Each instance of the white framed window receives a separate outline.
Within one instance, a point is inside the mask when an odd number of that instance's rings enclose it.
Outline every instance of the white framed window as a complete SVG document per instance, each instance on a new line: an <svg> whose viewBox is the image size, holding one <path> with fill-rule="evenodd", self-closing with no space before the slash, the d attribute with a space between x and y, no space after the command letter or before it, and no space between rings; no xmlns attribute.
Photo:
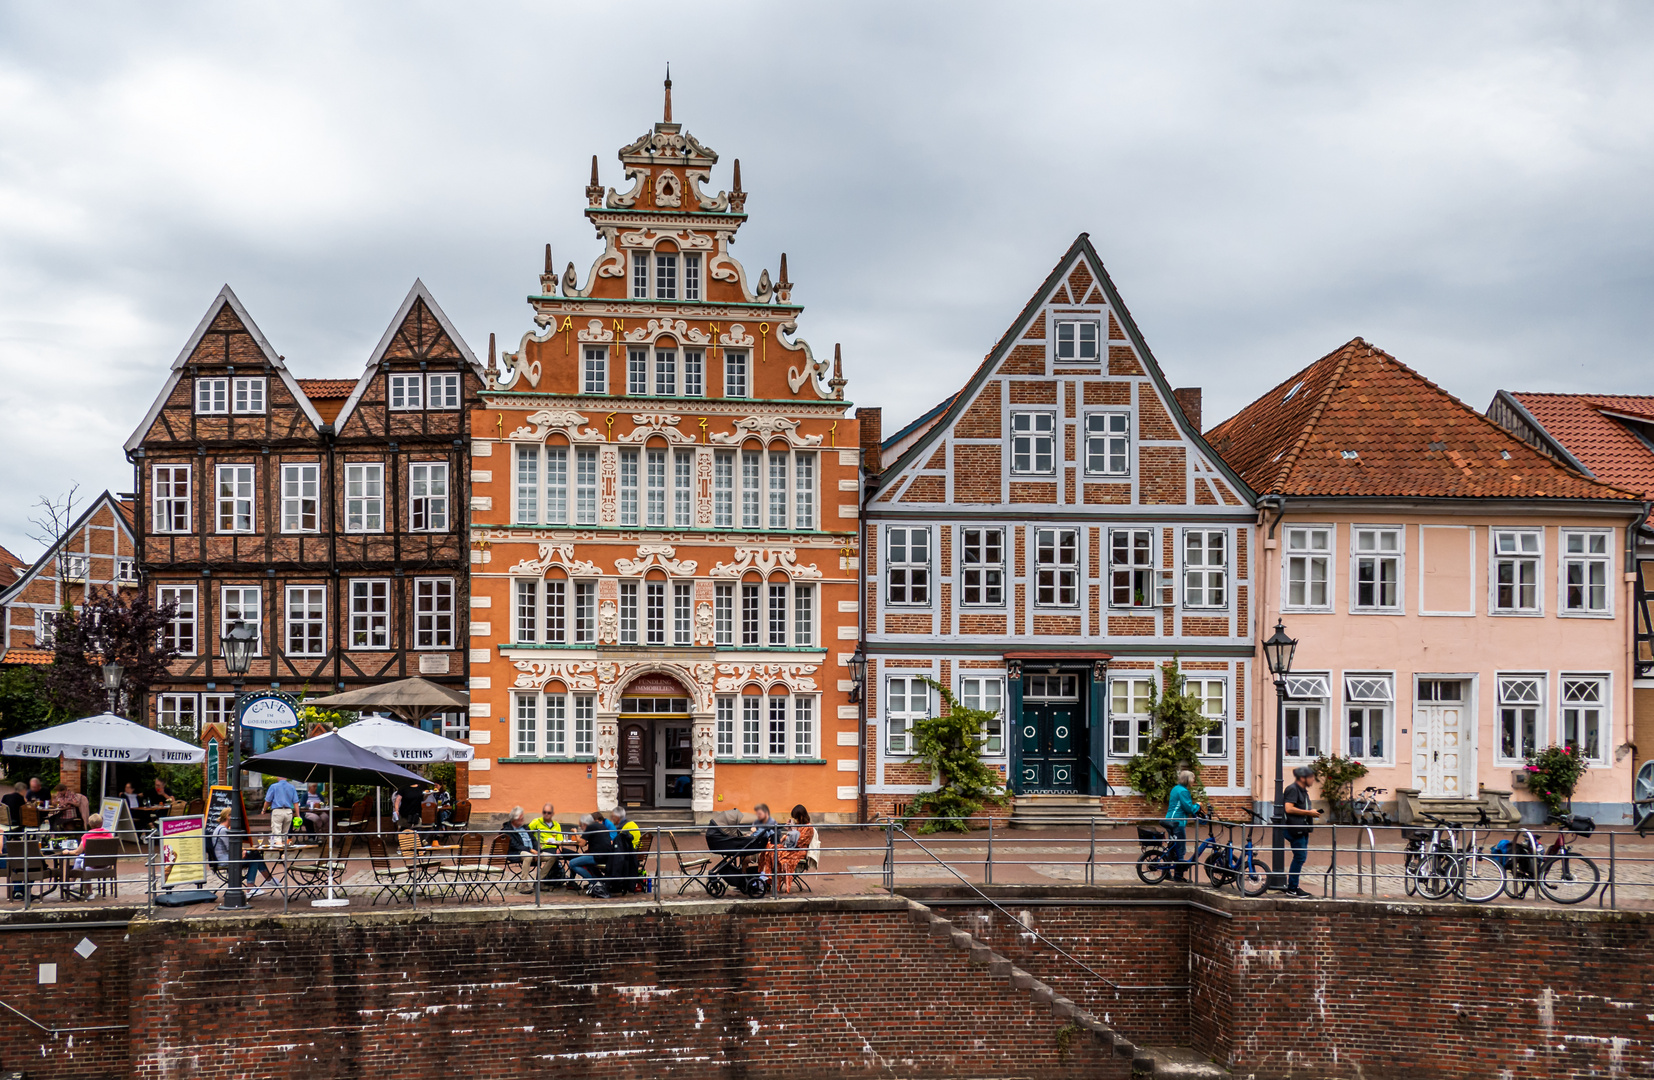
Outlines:
<svg viewBox="0 0 1654 1080"><path fill-rule="evenodd" d="M1003 679L997 676L991 677L968 676L960 679L959 700L966 709L989 712L994 715L987 720L984 731L984 743L981 752L987 756L1000 756L1004 754Z"/></svg>
<svg viewBox="0 0 1654 1080"><path fill-rule="evenodd" d="M669 349L657 349L655 353L655 396L677 396L678 388L677 351Z"/></svg>
<svg viewBox="0 0 1654 1080"><path fill-rule="evenodd" d="M639 640L639 607L638 584L624 581L619 587L619 601L618 616L619 620L618 637L620 644L637 644Z"/></svg>
<svg viewBox="0 0 1654 1080"><path fill-rule="evenodd" d="M1284 607L1288 610L1331 610L1330 578L1331 550L1333 531L1332 526L1288 526L1285 531Z"/></svg>
<svg viewBox="0 0 1654 1080"><path fill-rule="evenodd" d="M233 380L232 397L232 409L235 414L256 415L266 413L266 390L267 380L263 377L238 377Z"/></svg>
<svg viewBox="0 0 1654 1080"><path fill-rule="evenodd" d="M190 481L190 467L186 465L157 465L152 467L152 530L157 533L189 533L191 526Z"/></svg>
<svg viewBox="0 0 1654 1080"><path fill-rule="evenodd" d="M792 528L800 530L814 529L816 525L815 504L815 469L816 455L808 452L794 452L793 459L794 519Z"/></svg>
<svg viewBox="0 0 1654 1080"><path fill-rule="evenodd" d="M649 581L644 584L645 610L644 643L650 646L665 646L667 639L666 583L661 581Z"/></svg>
<svg viewBox="0 0 1654 1080"><path fill-rule="evenodd" d="M229 414L229 378L197 378L195 386L195 413L204 415Z"/></svg>
<svg viewBox="0 0 1654 1080"><path fill-rule="evenodd" d="M449 513L448 464L444 462L414 462L409 465L409 488L410 530L418 532L440 532L448 530Z"/></svg>
<svg viewBox="0 0 1654 1080"><path fill-rule="evenodd" d="M574 586L574 642L578 644L589 644L596 642L596 582L577 582Z"/></svg>
<svg viewBox="0 0 1654 1080"><path fill-rule="evenodd" d="M116 558L116 581L121 584L136 584L138 579L135 560L131 558Z"/></svg>
<svg viewBox="0 0 1654 1080"><path fill-rule="evenodd" d="M163 638L166 644L186 656L197 655L197 589L193 586L162 586L157 589L157 606L176 605L175 613L163 632Z"/></svg>
<svg viewBox="0 0 1654 1080"><path fill-rule="evenodd" d="M961 572L962 578L961 601L963 605L996 607L1004 604L1003 576L1004 572L1003 530L996 528L988 529L966 528L961 530Z"/></svg>
<svg viewBox="0 0 1654 1080"><path fill-rule="evenodd" d="M160 694L157 699L157 725L164 728L172 728L185 727L198 734L200 730L197 695L191 694Z"/></svg>
<svg viewBox="0 0 1654 1080"><path fill-rule="evenodd" d="M1351 528L1352 542L1351 604L1354 611L1367 612L1399 613L1402 607L1401 590L1403 545L1402 529L1398 527L1357 527Z"/></svg>
<svg viewBox="0 0 1654 1080"><path fill-rule="evenodd" d="M930 601L929 586L929 532L927 528L891 527L887 531L886 559L887 603L894 605L928 605Z"/></svg>
<svg viewBox="0 0 1654 1080"><path fill-rule="evenodd" d="M1054 472L1054 439L1055 415L1048 412L1013 412L1011 418L1012 440L1012 459L1011 472L1019 474L1049 474Z"/></svg>
<svg viewBox="0 0 1654 1080"><path fill-rule="evenodd" d="M673 583L672 620L673 644L679 646L689 646L693 644L693 584L685 582Z"/></svg>
<svg viewBox="0 0 1654 1080"><path fill-rule="evenodd" d="M396 411L419 410L423 408L423 376L415 373L407 374L392 374L388 376L389 408Z"/></svg>
<svg viewBox="0 0 1654 1080"><path fill-rule="evenodd" d="M628 352L627 377L627 393L631 396L647 396L649 391L648 377L649 353L648 348L630 348Z"/></svg>
<svg viewBox="0 0 1654 1080"><path fill-rule="evenodd" d="M675 254L657 252L655 256L655 298L662 300L676 300L678 291L677 258Z"/></svg>
<svg viewBox="0 0 1654 1080"><path fill-rule="evenodd" d="M1540 565L1543 555L1543 534L1538 530L1493 529L1493 539L1491 612L1502 614L1542 614L1539 583Z"/></svg>
<svg viewBox="0 0 1654 1080"><path fill-rule="evenodd" d="M783 582L771 582L768 587L768 626L767 643L769 647L785 647L787 643L788 617L788 585Z"/></svg>
<svg viewBox="0 0 1654 1080"><path fill-rule="evenodd" d="M546 447L545 452L545 520L547 524L558 525L567 524L569 495L568 478L568 452L566 447Z"/></svg>
<svg viewBox="0 0 1654 1080"><path fill-rule="evenodd" d="M1086 471L1088 475L1123 476L1130 473L1130 413L1121 412L1095 412L1086 414Z"/></svg>
<svg viewBox="0 0 1654 1080"><path fill-rule="evenodd" d="M427 378L427 398L428 408L434 410L458 410L461 406L461 375L456 374L430 374Z"/></svg>
<svg viewBox="0 0 1654 1080"><path fill-rule="evenodd" d="M576 470L575 485L576 502L575 525L596 525L598 515L598 454L595 448L583 447L577 449L575 455Z"/></svg>
<svg viewBox="0 0 1654 1080"><path fill-rule="evenodd" d="M784 758L787 754L788 700L786 696L776 695L767 698L768 710L768 739L766 744L767 756L771 758Z"/></svg>
<svg viewBox="0 0 1654 1080"><path fill-rule="evenodd" d="M931 690L919 677L897 676L888 679L885 703L886 733L886 751L894 755L907 755L913 752L911 731L914 723L931 715Z"/></svg>
<svg viewBox="0 0 1654 1080"><path fill-rule="evenodd" d="M763 700L761 696L748 694L741 697L742 720L741 741L741 754L743 758L756 759L760 757L762 752L761 723Z"/></svg>
<svg viewBox="0 0 1654 1080"><path fill-rule="evenodd" d="M540 481L540 447L536 445L517 445L516 450L516 486L515 517L516 523L531 525L539 523Z"/></svg>
<svg viewBox="0 0 1654 1080"><path fill-rule="evenodd" d="M645 451L646 489L646 524L651 527L664 527L667 523L667 497L668 493L667 454L664 449L649 449Z"/></svg>
<svg viewBox="0 0 1654 1080"><path fill-rule="evenodd" d="M326 656L325 586L286 586L286 654L294 656Z"/></svg>
<svg viewBox="0 0 1654 1080"><path fill-rule="evenodd" d="M814 623L814 587L810 585L794 585L793 590L793 647L811 647L815 644Z"/></svg>
<svg viewBox="0 0 1654 1080"><path fill-rule="evenodd" d="M532 693L518 693L514 695L514 725L515 731L514 752L517 757L540 757L540 695Z"/></svg>
<svg viewBox="0 0 1654 1080"><path fill-rule="evenodd" d="M1314 760L1329 749L1326 724L1330 701L1331 678L1327 673L1287 676L1288 699L1283 708L1283 758L1294 763L1304 763Z"/></svg>
<svg viewBox="0 0 1654 1080"><path fill-rule="evenodd" d="M632 260L632 299L649 299L650 259L650 251L633 251Z"/></svg>
<svg viewBox="0 0 1654 1080"><path fill-rule="evenodd" d="M1220 678L1188 678L1185 685L1186 690L1198 703L1201 714L1211 722L1211 726L1202 738L1201 755L1208 758L1221 758L1227 754L1229 742L1228 730L1227 681Z"/></svg>
<svg viewBox="0 0 1654 1080"><path fill-rule="evenodd" d="M1042 606L1072 607L1078 605L1078 529L1036 529L1035 533L1036 577L1036 604Z"/></svg>
<svg viewBox="0 0 1654 1080"><path fill-rule="evenodd" d="M1110 605L1114 607L1142 608L1158 606L1155 598L1153 530L1143 529L1110 530L1109 537Z"/></svg>
<svg viewBox="0 0 1654 1080"><path fill-rule="evenodd" d="M731 398L744 398L748 397L747 354L743 351L726 351L724 353L724 396Z"/></svg>
<svg viewBox="0 0 1654 1080"><path fill-rule="evenodd" d="M705 396L704 354L701 350L688 349L684 350L683 368L683 391L685 397L701 397Z"/></svg>
<svg viewBox="0 0 1654 1080"><path fill-rule="evenodd" d="M383 531L384 489L382 463L346 463L345 468L345 531L352 533L378 533Z"/></svg>
<svg viewBox="0 0 1654 1080"><path fill-rule="evenodd" d="M1392 759L1392 728L1394 701L1394 676L1386 673L1363 674L1347 672L1344 677L1344 717L1345 751L1351 758L1366 762L1383 762Z"/></svg>
<svg viewBox="0 0 1654 1080"><path fill-rule="evenodd" d="M255 631L254 644L254 656L263 656L261 586L222 586L220 598L220 638L226 635L235 623L245 623Z"/></svg>
<svg viewBox="0 0 1654 1080"><path fill-rule="evenodd" d="M311 533L319 530L319 477L320 465L316 463L283 463L281 467L282 502L281 525L283 533Z"/></svg>
<svg viewBox="0 0 1654 1080"><path fill-rule="evenodd" d="M757 450L743 450L741 455L742 467L742 486L741 490L742 514L741 527L745 529L757 529L761 527L760 511L762 490L761 483L762 452Z"/></svg>
<svg viewBox="0 0 1654 1080"><path fill-rule="evenodd" d="M697 253L684 253L683 258L683 297L685 301L699 301L701 297L701 256Z"/></svg>
<svg viewBox="0 0 1654 1080"><path fill-rule="evenodd" d="M62 559L63 573L66 579L72 581L85 581L89 576L90 560L89 556L82 554L65 554Z"/></svg>
<svg viewBox="0 0 1654 1080"><path fill-rule="evenodd" d="M543 750L544 756L561 757L567 755L568 749L567 714L567 697L562 694L547 694L545 698L546 729Z"/></svg>
<svg viewBox="0 0 1654 1080"><path fill-rule="evenodd" d="M515 642L519 644L537 644L539 640L540 601L538 580L517 580L515 584Z"/></svg>
<svg viewBox="0 0 1654 1080"><path fill-rule="evenodd" d="M728 647L734 645L734 585L720 584L714 587L714 645Z"/></svg>
<svg viewBox="0 0 1654 1080"><path fill-rule="evenodd" d="M755 583L743 583L741 587L741 643L743 647L756 647L760 646L761 606L760 586Z"/></svg>
<svg viewBox="0 0 1654 1080"><path fill-rule="evenodd" d="M1592 766L1608 766L1611 741L1608 705L1608 681L1606 677L1593 675L1572 675L1564 673L1561 678L1559 742Z"/></svg>
<svg viewBox="0 0 1654 1080"><path fill-rule="evenodd" d="M43 648L54 648L55 642L56 611L38 608L34 612L35 619L34 630L36 647Z"/></svg>
<svg viewBox="0 0 1654 1080"><path fill-rule="evenodd" d="M639 451L632 449L619 450L619 472L618 481L619 503L619 523L623 526L635 526L639 524Z"/></svg>
<svg viewBox="0 0 1654 1080"><path fill-rule="evenodd" d="M1110 678L1109 755L1116 757L1130 758L1142 752L1147 746L1152 734L1152 719L1150 711L1153 689L1152 679L1147 678Z"/></svg>
<svg viewBox="0 0 1654 1080"><path fill-rule="evenodd" d="M714 515L714 526L718 528L734 528L735 451L715 451L713 477Z"/></svg>
<svg viewBox="0 0 1654 1080"><path fill-rule="evenodd" d="M590 395L608 395L607 363L608 349L603 347L589 347L584 350L582 370L582 393Z"/></svg>
<svg viewBox="0 0 1654 1080"><path fill-rule="evenodd" d="M225 694L203 693L200 699L200 720L203 725L211 723L222 725L227 729L234 716L234 707L235 699L233 694Z"/></svg>
<svg viewBox="0 0 1654 1080"><path fill-rule="evenodd" d="M679 528L693 527L694 479L694 450L678 449L673 452L673 525Z"/></svg>
<svg viewBox="0 0 1654 1080"><path fill-rule="evenodd" d="M1544 693L1547 676L1541 673L1500 675L1497 680L1498 737L1497 760L1505 764L1520 764L1544 746Z"/></svg>
<svg viewBox="0 0 1654 1080"><path fill-rule="evenodd" d="M543 610L544 619L543 626L544 641L549 644L566 644L568 640L567 582L562 579L548 579L543 584L545 599Z"/></svg>
<svg viewBox="0 0 1654 1080"><path fill-rule="evenodd" d="M816 730L815 719L815 698L809 695L795 694L790 696L792 707L792 755L794 759L810 760L819 757L815 741Z"/></svg>
<svg viewBox="0 0 1654 1080"><path fill-rule="evenodd" d="M1055 325L1056 357L1062 360L1098 361L1099 355L1100 323L1094 320L1056 320Z"/></svg>
<svg viewBox="0 0 1654 1080"><path fill-rule="evenodd" d="M216 467L217 489L216 531L222 533L252 533L254 526L254 465L220 465Z"/></svg>
<svg viewBox="0 0 1654 1080"><path fill-rule="evenodd" d="M1564 530L1561 534L1562 553L1561 570L1562 579L1560 609L1564 615L1608 615L1612 613L1611 591L1609 585L1612 563L1610 547L1612 536L1608 531L1586 531Z"/></svg>
<svg viewBox="0 0 1654 1080"><path fill-rule="evenodd" d="M783 452L770 451L769 455L768 482L768 528L772 530L785 530L788 525L788 466L787 455Z"/></svg>
<svg viewBox="0 0 1654 1080"><path fill-rule="evenodd" d="M715 756L719 758L732 758L735 754L736 717L736 698L729 696L720 696L716 699L715 744Z"/></svg>
<svg viewBox="0 0 1654 1080"><path fill-rule="evenodd" d="M349 593L349 647L354 650L378 650L389 648L390 579L350 579L348 583Z"/></svg>
<svg viewBox="0 0 1654 1080"><path fill-rule="evenodd" d="M452 578L415 578L415 649L452 649L454 644L454 582Z"/></svg>
<svg viewBox="0 0 1654 1080"><path fill-rule="evenodd" d="M1226 533L1216 530L1185 530L1184 535L1184 607L1213 609L1226 607L1227 601Z"/></svg>
<svg viewBox="0 0 1654 1080"><path fill-rule="evenodd" d="M577 757L591 756L594 752L595 706L595 697L591 695L573 695L574 741L573 754Z"/></svg>

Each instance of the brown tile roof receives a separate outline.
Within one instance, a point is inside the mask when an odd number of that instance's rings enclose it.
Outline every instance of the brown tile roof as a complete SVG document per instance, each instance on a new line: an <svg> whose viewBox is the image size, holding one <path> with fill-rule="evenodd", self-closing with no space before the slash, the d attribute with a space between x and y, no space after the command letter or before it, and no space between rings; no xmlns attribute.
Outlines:
<svg viewBox="0 0 1654 1080"><path fill-rule="evenodd" d="M4 547L0 547L0 590L16 582L28 570L28 565Z"/></svg>
<svg viewBox="0 0 1654 1080"><path fill-rule="evenodd" d="M1601 482L1642 493L1645 498L1654 498L1654 448L1631 426L1642 421L1654 428L1654 396L1535 393L1510 393L1546 431Z"/></svg>
<svg viewBox="0 0 1654 1080"><path fill-rule="evenodd" d="M1598 483L1538 452L1391 356L1357 338L1289 378L1207 434L1207 440L1257 493L1289 496L1636 499L1634 493Z"/></svg>
<svg viewBox="0 0 1654 1080"><path fill-rule="evenodd" d="M347 399L354 390L357 380L351 379L303 378L296 380L312 402L319 399Z"/></svg>
<svg viewBox="0 0 1654 1080"><path fill-rule="evenodd" d="M0 654L0 664L9 665L13 664L46 665L53 663L55 654L50 650L11 648Z"/></svg>
<svg viewBox="0 0 1654 1080"><path fill-rule="evenodd" d="M133 500L129 498L119 498L113 501L115 506L129 528L135 529L135 505Z"/></svg>

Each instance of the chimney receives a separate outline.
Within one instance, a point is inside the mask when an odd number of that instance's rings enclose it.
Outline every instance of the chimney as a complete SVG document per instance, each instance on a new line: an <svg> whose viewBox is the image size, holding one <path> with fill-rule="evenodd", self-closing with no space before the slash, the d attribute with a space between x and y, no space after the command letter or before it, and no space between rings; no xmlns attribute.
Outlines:
<svg viewBox="0 0 1654 1080"><path fill-rule="evenodd" d="M881 453L882 433L882 408L864 407L858 409L856 414L860 427L860 443L863 459L863 466L869 474L877 474L882 471Z"/></svg>
<svg viewBox="0 0 1654 1080"><path fill-rule="evenodd" d="M1198 387L1174 389L1173 394L1178 404L1197 434L1202 432L1202 390Z"/></svg>

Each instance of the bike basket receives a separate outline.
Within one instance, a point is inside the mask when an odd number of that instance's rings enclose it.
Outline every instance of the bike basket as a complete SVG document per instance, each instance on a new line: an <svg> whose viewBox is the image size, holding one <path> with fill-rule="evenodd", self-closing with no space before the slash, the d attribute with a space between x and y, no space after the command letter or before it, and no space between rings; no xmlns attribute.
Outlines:
<svg viewBox="0 0 1654 1080"><path fill-rule="evenodd" d="M1593 818L1582 815L1571 815L1566 818L1568 829L1580 835L1589 835L1594 831L1595 825Z"/></svg>
<svg viewBox="0 0 1654 1080"><path fill-rule="evenodd" d="M1163 830L1154 827L1138 826L1137 830L1139 842L1146 851L1161 846L1165 842L1166 834Z"/></svg>

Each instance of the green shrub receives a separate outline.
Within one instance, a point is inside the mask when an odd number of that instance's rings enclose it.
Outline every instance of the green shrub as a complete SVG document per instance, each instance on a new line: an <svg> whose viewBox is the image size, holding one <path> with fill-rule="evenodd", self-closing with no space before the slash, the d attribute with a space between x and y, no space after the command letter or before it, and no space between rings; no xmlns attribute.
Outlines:
<svg viewBox="0 0 1654 1080"><path fill-rule="evenodd" d="M915 817L930 818L919 828L924 834L943 830L968 831L968 820L987 804L1000 805L1004 800L1003 780L999 773L982 762L981 752L985 743L987 726L995 713L965 708L947 687L927 677L923 680L940 694L945 704L940 716L922 718L913 725L912 734L915 760L926 765L939 780L939 788L915 797L903 819L903 824Z"/></svg>
<svg viewBox="0 0 1654 1080"><path fill-rule="evenodd" d="M1151 685L1151 739L1145 750L1127 762L1125 772L1133 788L1153 806L1166 807L1179 770L1188 769L1195 774L1195 785L1191 793L1196 802L1203 802L1204 790L1198 766L1202 738L1211 729L1213 721L1201 712L1199 698L1186 692L1186 682L1176 658L1160 666L1165 690L1161 691Z"/></svg>
<svg viewBox="0 0 1654 1080"><path fill-rule="evenodd" d="M1544 804L1553 815L1563 813L1585 771L1585 763L1571 746L1550 746L1527 758L1528 787Z"/></svg>
<svg viewBox="0 0 1654 1080"><path fill-rule="evenodd" d="M1335 820L1347 813L1354 781L1368 774L1368 768L1359 761L1333 753L1320 755L1311 765L1322 788L1322 794L1329 804L1329 819Z"/></svg>

